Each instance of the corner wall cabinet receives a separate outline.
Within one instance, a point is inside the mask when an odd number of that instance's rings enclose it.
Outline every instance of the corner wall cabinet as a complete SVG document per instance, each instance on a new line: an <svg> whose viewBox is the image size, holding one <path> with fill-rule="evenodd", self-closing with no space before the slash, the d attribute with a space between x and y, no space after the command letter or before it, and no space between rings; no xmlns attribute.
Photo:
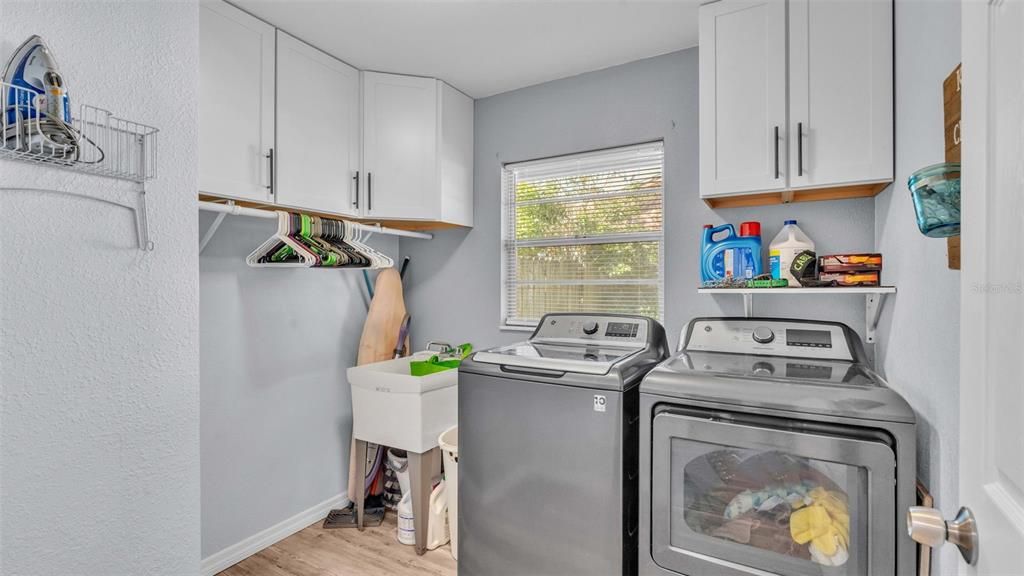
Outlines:
<svg viewBox="0 0 1024 576"><path fill-rule="evenodd" d="M362 181L365 216L389 220L431 220L472 227L473 100L440 80L372 72L363 72L363 144L365 177Z"/></svg>
<svg viewBox="0 0 1024 576"><path fill-rule="evenodd" d="M360 71L220 0L202 1L200 16L200 199L230 199L245 205L283 208L325 215L384 222L393 228L425 229L473 225L473 100L437 79Z"/></svg>
<svg viewBox="0 0 1024 576"><path fill-rule="evenodd" d="M893 41L891 0L864 2L853 0L818 2L808 0L721 0L699 7L700 61L700 196L714 208L874 196L893 181Z"/></svg>

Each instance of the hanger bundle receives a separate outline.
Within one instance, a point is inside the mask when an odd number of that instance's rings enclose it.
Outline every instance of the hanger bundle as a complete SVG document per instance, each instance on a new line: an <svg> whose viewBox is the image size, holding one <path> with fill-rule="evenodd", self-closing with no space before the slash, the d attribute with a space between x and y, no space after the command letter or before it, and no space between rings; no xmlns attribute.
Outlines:
<svg viewBox="0 0 1024 576"><path fill-rule="evenodd" d="M276 234L265 242L247 257L246 262L250 267L316 267L376 269L393 267L395 262L391 258L365 244L365 234L362 227L346 221L278 211L278 229Z"/></svg>

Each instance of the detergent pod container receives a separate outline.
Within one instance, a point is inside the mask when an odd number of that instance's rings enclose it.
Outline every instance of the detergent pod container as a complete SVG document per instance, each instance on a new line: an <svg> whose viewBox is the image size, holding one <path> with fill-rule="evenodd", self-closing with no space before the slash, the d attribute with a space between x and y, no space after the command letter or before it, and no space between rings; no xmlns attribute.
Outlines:
<svg viewBox="0 0 1024 576"><path fill-rule="evenodd" d="M703 229L701 278L703 283L718 282L729 279L751 279L763 273L762 266L760 228L759 223L744 223L743 230L750 235L740 236L731 223L715 227L706 224Z"/></svg>

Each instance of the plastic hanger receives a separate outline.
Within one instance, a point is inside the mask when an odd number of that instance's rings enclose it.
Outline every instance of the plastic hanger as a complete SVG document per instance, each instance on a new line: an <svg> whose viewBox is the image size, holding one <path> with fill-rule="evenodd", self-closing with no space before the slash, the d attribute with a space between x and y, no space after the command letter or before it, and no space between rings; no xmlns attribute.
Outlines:
<svg viewBox="0 0 1024 576"><path fill-rule="evenodd" d="M278 229L274 236L263 243L246 258L247 265L254 267L307 267L316 262L316 257L306 249L298 245L290 238L291 214L278 210Z"/></svg>
<svg viewBox="0 0 1024 576"><path fill-rule="evenodd" d="M394 267L393 259L366 244L365 240L372 233L347 221L308 215L278 211L278 231L246 257L246 263L253 267L311 267L377 269Z"/></svg>

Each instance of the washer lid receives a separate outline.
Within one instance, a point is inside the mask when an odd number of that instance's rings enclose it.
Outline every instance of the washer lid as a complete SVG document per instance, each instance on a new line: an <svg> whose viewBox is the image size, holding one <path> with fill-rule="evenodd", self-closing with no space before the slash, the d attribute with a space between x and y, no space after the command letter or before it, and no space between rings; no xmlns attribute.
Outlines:
<svg viewBox="0 0 1024 576"><path fill-rule="evenodd" d="M527 341L475 353L472 358L476 362L562 372L568 372L601 375L608 374L614 365L642 351L643 347L622 347L597 344L591 345Z"/></svg>
<svg viewBox="0 0 1024 576"><path fill-rule="evenodd" d="M661 364L645 376L640 392L673 398L752 408L769 408L790 412L896 422L914 422L914 413L905 400L887 386L882 378L865 365L855 362L696 351L683 351Z"/></svg>

